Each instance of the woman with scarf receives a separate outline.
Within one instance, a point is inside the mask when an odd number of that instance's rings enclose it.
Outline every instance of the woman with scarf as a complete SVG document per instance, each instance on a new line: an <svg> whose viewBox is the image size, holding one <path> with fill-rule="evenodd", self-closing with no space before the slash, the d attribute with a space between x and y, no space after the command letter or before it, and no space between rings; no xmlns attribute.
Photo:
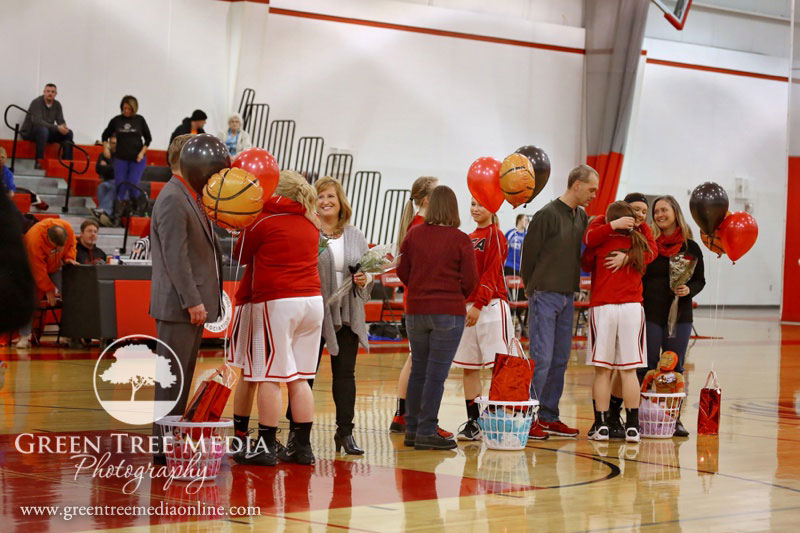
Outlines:
<svg viewBox="0 0 800 533"><path fill-rule="evenodd" d="M654 261L648 265L642 280L643 286L643 304L645 312L648 367L638 369L640 381L648 370L656 369L662 351L674 351L678 356L678 363L674 371L682 373L693 321L692 308L692 300L705 286L703 257L700 247L692 238L692 233L683 216L676 199L667 194L656 199L653 204L653 222L651 226L658 250L658 255ZM670 258L678 253L692 256L698 260L693 275L687 283L670 290ZM669 311L675 295L679 296L676 325L674 336L669 337L667 326ZM688 432L678 419L674 435L683 437L688 436Z"/></svg>

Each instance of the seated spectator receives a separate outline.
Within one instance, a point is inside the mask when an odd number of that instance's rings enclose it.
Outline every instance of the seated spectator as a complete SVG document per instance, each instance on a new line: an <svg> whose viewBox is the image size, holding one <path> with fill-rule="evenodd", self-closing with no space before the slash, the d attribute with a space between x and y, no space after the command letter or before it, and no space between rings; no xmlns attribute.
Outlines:
<svg viewBox="0 0 800 533"><path fill-rule="evenodd" d="M138 100L133 96L127 95L122 98L120 105L121 114L112 118L101 136L104 143L104 154L107 159L111 159L118 200L132 199L138 197L138 184L146 163L145 154L152 140L149 128L144 117L138 114ZM116 138L116 148L112 159L110 141L111 136Z"/></svg>
<svg viewBox="0 0 800 533"><path fill-rule="evenodd" d="M243 129L243 122L242 117L237 113L233 113L228 120L228 127L227 131L218 133L218 138L224 142L232 158L242 151L252 147L252 142L249 133Z"/></svg>
<svg viewBox="0 0 800 533"><path fill-rule="evenodd" d="M203 127L207 119L207 115L201 110L197 109L192 113L191 117L185 117L182 122L173 132L170 138L170 142L177 136L185 134L198 134L205 133Z"/></svg>
<svg viewBox="0 0 800 533"><path fill-rule="evenodd" d="M36 301L46 299L48 306L55 306L59 295L60 271L62 264L67 263L77 265L76 256L76 243L73 231L69 223L61 219L47 218L33 225L25 235L23 239L30 269L36 289ZM17 348L24 349L30 347L32 327L32 320L20 329L20 338L16 345Z"/></svg>
<svg viewBox="0 0 800 533"><path fill-rule="evenodd" d="M72 146L73 132L67 127L63 115L62 106L55 98L57 94L56 84L48 83L44 88L43 95L36 98L30 103L29 108L21 129L21 134L23 139L35 142L35 169L42 169L39 160L44 157L45 144L52 142L59 142L63 148L63 159L68 160L72 159Z"/></svg>
<svg viewBox="0 0 800 533"><path fill-rule="evenodd" d="M130 259L137 260L151 260L150 239L150 220L149 218L140 237L134 244L130 255Z"/></svg>
<svg viewBox="0 0 800 533"><path fill-rule="evenodd" d="M7 151L2 147L0 147L0 169L0 173L2 173L2 191L7 194L8 197L13 199L14 194L16 191L16 187L14 181L14 177L11 171L4 165L7 158Z"/></svg>
<svg viewBox="0 0 800 533"><path fill-rule="evenodd" d="M103 250L96 246L98 231L99 228L97 220L88 219L83 221L80 227L80 232L76 246L76 261L83 265L89 265L97 263L106 263L107 254Z"/></svg>
<svg viewBox="0 0 800 533"><path fill-rule="evenodd" d="M98 185L97 192L97 202L98 208L92 211L102 226L111 227L115 225L111 219L111 215L113 214L114 202L116 198L116 187L114 181L113 157L116 150L116 136L110 136L107 142L109 148L108 153L110 157L106 156L105 150L99 154L94 168L103 181Z"/></svg>
<svg viewBox="0 0 800 533"><path fill-rule="evenodd" d="M14 193L23 194L28 194L30 197L30 205L39 210L47 210L49 206L35 193L25 188L15 186L13 173L4 165L7 158L7 151L2 147L0 147L0 171L2 174L2 191L13 200Z"/></svg>

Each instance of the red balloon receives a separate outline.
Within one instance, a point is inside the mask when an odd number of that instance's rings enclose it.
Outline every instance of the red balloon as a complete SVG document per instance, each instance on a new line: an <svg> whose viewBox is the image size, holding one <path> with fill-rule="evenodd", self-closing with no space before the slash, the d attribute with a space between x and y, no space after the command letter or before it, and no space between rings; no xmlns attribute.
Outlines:
<svg viewBox="0 0 800 533"><path fill-rule="evenodd" d="M260 148L255 147L240 152L234 159L231 164L231 168L240 168L255 176L258 180L263 190L263 200L265 201L273 194L278 182L280 169L274 157L267 151Z"/></svg>
<svg viewBox="0 0 800 533"><path fill-rule="evenodd" d="M732 262L734 262L744 255L753 246L756 241L758 233L758 227L754 218L746 212L734 212L727 216L718 227L717 233L721 240L724 248Z"/></svg>
<svg viewBox="0 0 800 533"><path fill-rule="evenodd" d="M494 214L498 210L504 201L504 197L499 182L499 173L501 162L491 157L480 157L470 165L467 176L467 182L468 188L473 198L482 206Z"/></svg>

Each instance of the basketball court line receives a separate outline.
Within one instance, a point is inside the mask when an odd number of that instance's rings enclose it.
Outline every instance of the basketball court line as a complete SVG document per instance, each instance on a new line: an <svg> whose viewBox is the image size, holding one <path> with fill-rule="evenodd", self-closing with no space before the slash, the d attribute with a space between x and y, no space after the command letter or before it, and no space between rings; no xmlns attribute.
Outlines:
<svg viewBox="0 0 800 533"><path fill-rule="evenodd" d="M731 474L727 474L719 472L711 472L685 466L647 461L623 458L625 462L629 461L639 464L664 467L692 472L712 475L734 479L739 481L755 483L775 488L784 489L793 492L800 493L800 488L795 488L764 481ZM606 463L602 455L585 452L578 452L567 450L548 448L528 445L526 448L547 450L581 457L594 458L600 462ZM563 488L577 485L566 485L553 488ZM614 465L617 471L619 475L619 467ZM583 482L578 484L586 484L590 482Z"/></svg>
<svg viewBox="0 0 800 533"><path fill-rule="evenodd" d="M759 511L746 511L735 513L730 513L691 518L683 518L672 520L643 523L639 524L639 527L656 526L670 524L681 524L687 522L694 522L706 520L719 519L740 516L748 516L766 513L800 510L800 505L795 507L775 508L771 508ZM572 533L590 533L603 531L630 530L633 526L630 525L626 526L619 526L607 528L584 530L576 530Z"/></svg>

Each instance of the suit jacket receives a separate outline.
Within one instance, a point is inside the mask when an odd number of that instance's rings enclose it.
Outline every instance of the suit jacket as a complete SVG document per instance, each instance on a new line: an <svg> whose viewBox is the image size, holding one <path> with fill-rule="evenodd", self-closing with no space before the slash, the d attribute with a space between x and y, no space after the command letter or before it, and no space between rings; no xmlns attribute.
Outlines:
<svg viewBox="0 0 800 533"><path fill-rule="evenodd" d="M187 308L203 303L208 314L207 322L217 321L220 313L221 279L222 269L219 243L207 219L190 192L176 177L172 177L159 194L153 209L150 238L151 242L152 276L149 315L158 320L180 322L191 322Z"/></svg>

